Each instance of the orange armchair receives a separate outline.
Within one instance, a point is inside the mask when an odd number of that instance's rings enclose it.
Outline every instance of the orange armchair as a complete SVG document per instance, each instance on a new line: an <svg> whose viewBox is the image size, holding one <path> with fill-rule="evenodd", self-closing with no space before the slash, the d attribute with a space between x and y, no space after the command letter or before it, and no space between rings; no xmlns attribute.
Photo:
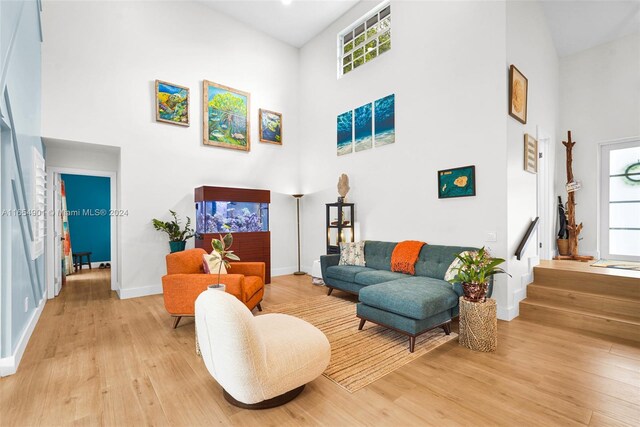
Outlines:
<svg viewBox="0 0 640 427"><path fill-rule="evenodd" d="M195 300L209 285L217 282L217 275L204 273L203 264L203 255L207 253L204 249L196 248L170 254L166 256L167 275L162 277L164 302L166 310L174 317L173 327L176 328L181 318L186 316L193 317ZM227 271L231 274L221 275L220 281L226 285L226 292L235 296L251 310L257 307L262 310L260 303L264 294L265 266L264 262L234 262Z"/></svg>

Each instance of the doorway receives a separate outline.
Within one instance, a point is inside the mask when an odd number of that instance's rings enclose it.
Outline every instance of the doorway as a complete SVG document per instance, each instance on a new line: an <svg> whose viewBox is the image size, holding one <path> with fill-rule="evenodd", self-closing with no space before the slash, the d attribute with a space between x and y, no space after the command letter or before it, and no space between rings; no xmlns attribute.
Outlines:
<svg viewBox="0 0 640 427"><path fill-rule="evenodd" d="M49 215L47 227L54 232L49 233L47 248L47 280L48 298L53 298L59 294L67 273L76 273L75 261L81 261L77 268L78 272L96 269L107 269L110 276L110 290L117 291L117 274L116 215L112 215L116 206L116 173L99 171L54 167L47 169L49 183L53 183L47 205L53 207L54 215ZM81 258L80 253L88 253ZM91 262L91 269L87 263Z"/></svg>
<svg viewBox="0 0 640 427"><path fill-rule="evenodd" d="M553 143L551 136L538 126L536 135L538 143L538 151L537 178L536 184L537 190L537 215L539 219L537 234L537 248L538 258L542 260L548 260L552 258L553 239L554 229L554 204L552 186L553 181L551 165L552 165L551 158Z"/></svg>
<svg viewBox="0 0 640 427"><path fill-rule="evenodd" d="M599 239L600 253L602 259L640 262L640 138L634 138L629 140L600 144L600 158Z"/></svg>

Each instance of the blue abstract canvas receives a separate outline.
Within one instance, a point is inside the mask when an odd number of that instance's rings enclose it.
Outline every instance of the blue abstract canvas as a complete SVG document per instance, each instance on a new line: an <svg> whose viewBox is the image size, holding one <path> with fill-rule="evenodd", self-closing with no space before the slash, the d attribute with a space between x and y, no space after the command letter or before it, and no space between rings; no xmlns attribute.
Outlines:
<svg viewBox="0 0 640 427"><path fill-rule="evenodd" d="M353 152L353 111L349 111L339 115L337 118L337 155L339 156L349 154Z"/></svg>
<svg viewBox="0 0 640 427"><path fill-rule="evenodd" d="M355 138L354 143L356 152L372 148L372 137L373 133L372 116L372 104L370 103L357 108L354 110L355 116L354 122Z"/></svg>
<svg viewBox="0 0 640 427"><path fill-rule="evenodd" d="M395 95L393 94L377 100L374 102L375 120L375 146L377 147L395 143Z"/></svg>

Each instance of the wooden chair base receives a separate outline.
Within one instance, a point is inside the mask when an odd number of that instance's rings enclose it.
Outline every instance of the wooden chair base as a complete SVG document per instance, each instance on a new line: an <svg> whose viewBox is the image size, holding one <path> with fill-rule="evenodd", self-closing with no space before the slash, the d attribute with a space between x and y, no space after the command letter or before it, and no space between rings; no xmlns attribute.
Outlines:
<svg viewBox="0 0 640 427"><path fill-rule="evenodd" d="M229 403L237 407L254 410L267 409L283 405L291 401L301 393L305 387L305 385L302 386L270 399L260 402L252 404L247 404L239 401L234 398L227 391L223 389L223 396Z"/></svg>

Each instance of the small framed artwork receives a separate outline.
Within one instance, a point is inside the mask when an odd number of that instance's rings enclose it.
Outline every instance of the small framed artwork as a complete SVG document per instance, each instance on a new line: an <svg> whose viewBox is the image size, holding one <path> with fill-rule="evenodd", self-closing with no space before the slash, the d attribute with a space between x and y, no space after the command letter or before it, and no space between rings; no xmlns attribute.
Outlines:
<svg viewBox="0 0 640 427"><path fill-rule="evenodd" d="M250 94L239 90L204 80L203 85L203 144L246 151L250 151Z"/></svg>
<svg viewBox="0 0 640 427"><path fill-rule="evenodd" d="M373 140L372 103L368 103L354 110L354 146L355 152L371 149L373 145Z"/></svg>
<svg viewBox="0 0 640 427"><path fill-rule="evenodd" d="M159 80L155 80L155 87L156 109L156 121L174 124L184 126L190 126L189 115L189 88Z"/></svg>
<svg viewBox="0 0 640 427"><path fill-rule="evenodd" d="M535 174L537 173L538 159L538 144L537 140L530 135L525 133L524 138L524 167L525 171Z"/></svg>
<svg viewBox="0 0 640 427"><path fill-rule="evenodd" d="M526 125L527 119L528 79L513 65L511 65L509 75L509 115Z"/></svg>
<svg viewBox="0 0 640 427"><path fill-rule="evenodd" d="M395 94L392 94L383 98L376 100L374 104L374 115L375 129L374 133L375 139L375 147L391 144L395 142Z"/></svg>
<svg viewBox="0 0 640 427"><path fill-rule="evenodd" d="M263 109L259 109L259 126L260 142L282 145L282 115L283 114Z"/></svg>
<svg viewBox="0 0 640 427"><path fill-rule="evenodd" d="M438 171L438 198L442 199L449 198L476 196L475 171L475 165L468 166Z"/></svg>

